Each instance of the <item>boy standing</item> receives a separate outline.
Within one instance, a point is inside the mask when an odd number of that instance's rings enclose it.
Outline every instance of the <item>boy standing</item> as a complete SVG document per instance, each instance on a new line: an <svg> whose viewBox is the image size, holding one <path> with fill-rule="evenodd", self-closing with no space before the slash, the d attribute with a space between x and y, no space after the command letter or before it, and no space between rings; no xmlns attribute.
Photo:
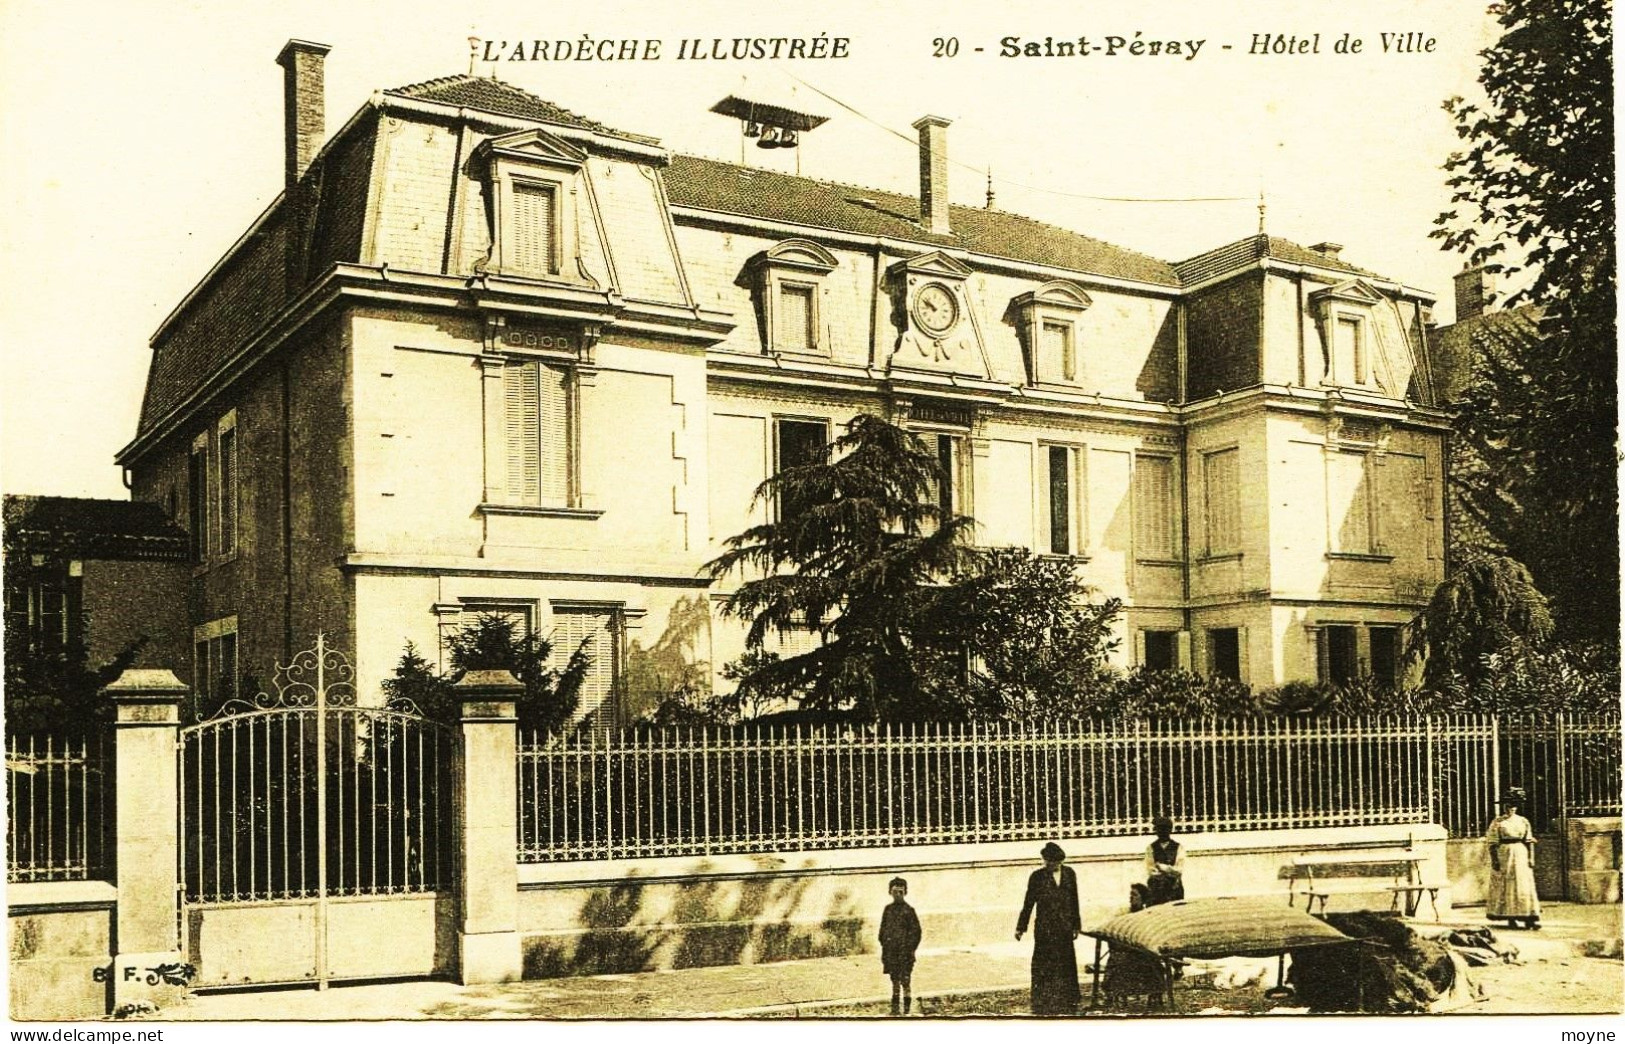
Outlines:
<svg viewBox="0 0 1625 1044"><path fill-rule="evenodd" d="M891 1015L908 1014L911 1004L911 975L915 960L915 954L921 938L921 927L915 911L905 900L908 882L898 876L889 883L889 891L893 901L883 910L879 932L883 971L890 976L892 984Z"/></svg>

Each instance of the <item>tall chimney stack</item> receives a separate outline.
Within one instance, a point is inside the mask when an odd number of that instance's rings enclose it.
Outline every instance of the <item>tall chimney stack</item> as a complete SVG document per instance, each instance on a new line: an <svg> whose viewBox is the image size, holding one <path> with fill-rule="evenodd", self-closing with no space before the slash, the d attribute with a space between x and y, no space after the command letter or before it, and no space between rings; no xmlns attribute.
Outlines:
<svg viewBox="0 0 1625 1044"><path fill-rule="evenodd" d="M1493 293L1493 276L1481 265L1468 267L1454 276L1456 321L1479 316L1487 310Z"/></svg>
<svg viewBox="0 0 1625 1044"><path fill-rule="evenodd" d="M328 45L290 38L277 57L277 63L284 68L285 142L285 177L287 190L292 191L324 142L325 93L324 88L324 58L331 49Z"/></svg>
<svg viewBox="0 0 1625 1044"><path fill-rule="evenodd" d="M920 164L920 225L928 232L939 235L950 234L946 129L951 122L945 118L927 115L911 125L918 131Z"/></svg>

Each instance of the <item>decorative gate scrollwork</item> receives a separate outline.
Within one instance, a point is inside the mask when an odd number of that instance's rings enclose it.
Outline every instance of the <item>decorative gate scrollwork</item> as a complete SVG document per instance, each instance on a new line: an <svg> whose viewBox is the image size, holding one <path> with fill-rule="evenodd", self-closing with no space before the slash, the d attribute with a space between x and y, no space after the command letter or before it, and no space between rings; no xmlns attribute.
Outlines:
<svg viewBox="0 0 1625 1044"><path fill-rule="evenodd" d="M181 730L179 751L181 835L180 877L183 909L241 903L315 905L315 980L326 983L327 904L330 898L408 896L451 889L455 879L452 799L459 736L451 727L426 719L410 701L396 699L382 706L358 706L350 661L318 634L315 646L278 665L272 691L229 700L210 717Z"/></svg>

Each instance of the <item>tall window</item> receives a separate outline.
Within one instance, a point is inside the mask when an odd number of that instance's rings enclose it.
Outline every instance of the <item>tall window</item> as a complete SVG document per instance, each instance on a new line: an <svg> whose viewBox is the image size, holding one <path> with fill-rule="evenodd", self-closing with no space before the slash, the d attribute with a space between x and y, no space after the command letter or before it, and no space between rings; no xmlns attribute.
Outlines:
<svg viewBox="0 0 1625 1044"><path fill-rule="evenodd" d="M229 617L194 630L194 685L197 692L215 703L236 697L239 693L240 677L236 617Z"/></svg>
<svg viewBox="0 0 1625 1044"><path fill-rule="evenodd" d="M504 416L507 445L506 487L510 503L568 506L570 497L571 451L568 383L566 371L532 361L510 363L503 370Z"/></svg>
<svg viewBox="0 0 1625 1044"><path fill-rule="evenodd" d="M1339 317L1336 322L1335 345L1337 356L1341 364L1349 367L1353 383L1360 384L1366 383L1366 362L1361 321L1355 318Z"/></svg>
<svg viewBox="0 0 1625 1044"><path fill-rule="evenodd" d="M1076 365L1072 323L1045 319L1041 324L1040 335L1040 357L1043 379L1057 380L1072 382L1076 380Z"/></svg>
<svg viewBox="0 0 1625 1044"><path fill-rule="evenodd" d="M1171 457L1136 455L1134 463L1133 483L1137 556L1142 559L1173 559L1177 553L1174 465Z"/></svg>
<svg viewBox="0 0 1625 1044"><path fill-rule="evenodd" d="M1240 644L1240 632L1238 628L1221 628L1208 631L1210 676L1235 680L1241 680Z"/></svg>
<svg viewBox="0 0 1625 1044"><path fill-rule="evenodd" d="M778 305L773 317L773 341L775 349L796 352L809 352L814 350L816 343L814 328L813 287L808 284L779 283Z"/></svg>
<svg viewBox="0 0 1625 1044"><path fill-rule="evenodd" d="M775 472L822 461L829 442L827 422L784 418L777 418L775 424ZM793 517L801 512L802 506L782 495L778 507L780 518Z"/></svg>
<svg viewBox="0 0 1625 1044"><path fill-rule="evenodd" d="M195 559L203 562L207 557L210 548L208 537L211 514L209 507L210 497L208 485L208 453L207 436L202 436L193 446L189 460L188 475L188 508L191 548Z"/></svg>
<svg viewBox="0 0 1625 1044"><path fill-rule="evenodd" d="M1206 519L1206 552L1210 555L1228 554L1240 550L1240 533L1239 450L1232 448L1205 455L1204 460L1204 503Z"/></svg>
<svg viewBox="0 0 1625 1044"><path fill-rule="evenodd" d="M1048 502L1048 538L1047 549L1051 554L1070 555L1082 553L1079 525L1081 513L1078 497L1077 465L1079 452L1073 447L1051 446L1046 451Z"/></svg>
<svg viewBox="0 0 1625 1044"><path fill-rule="evenodd" d="M239 496L237 431L235 425L221 428L218 438L219 469L218 494L219 539L218 548L220 554L229 555L236 552L238 544L238 514Z"/></svg>
<svg viewBox="0 0 1625 1044"><path fill-rule="evenodd" d="M1353 626L1335 625L1320 628L1317 646L1317 674L1321 683L1346 684L1355 680L1359 674L1357 629Z"/></svg>
<svg viewBox="0 0 1625 1044"><path fill-rule="evenodd" d="M940 474L933 479L928 497L930 502L934 504L948 517L964 510L962 465L963 457L960 438L956 435L937 433L925 433L918 435L936 459Z"/></svg>
<svg viewBox="0 0 1625 1044"><path fill-rule="evenodd" d="M1370 648L1369 672L1376 683L1385 686L1395 686L1399 680L1400 645L1399 639L1400 628L1391 626L1373 626L1368 629Z"/></svg>
<svg viewBox="0 0 1625 1044"><path fill-rule="evenodd" d="M578 693L577 718L588 728L607 729L620 725L616 689L620 668L620 638L619 615L614 609L594 607L556 607L554 611L553 660L561 668L580 647L590 660Z"/></svg>
<svg viewBox="0 0 1625 1044"><path fill-rule="evenodd" d="M513 226L511 265L521 274L544 276L557 272L555 224L555 194L552 188L515 181L513 185L511 216Z"/></svg>
<svg viewBox="0 0 1625 1044"><path fill-rule="evenodd" d="M1375 552L1373 516L1373 500L1368 472L1368 456L1364 453L1343 451L1330 454L1327 465L1327 497L1333 553L1368 554Z"/></svg>

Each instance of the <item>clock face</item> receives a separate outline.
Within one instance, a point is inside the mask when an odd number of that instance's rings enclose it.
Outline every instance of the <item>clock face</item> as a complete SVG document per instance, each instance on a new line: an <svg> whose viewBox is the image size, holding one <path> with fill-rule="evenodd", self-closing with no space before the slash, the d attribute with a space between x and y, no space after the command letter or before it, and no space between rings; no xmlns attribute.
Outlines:
<svg viewBox="0 0 1625 1044"><path fill-rule="evenodd" d="M913 311L915 320L924 331L938 337L953 327L958 318L958 305L952 293L940 283L929 283L916 293Z"/></svg>

